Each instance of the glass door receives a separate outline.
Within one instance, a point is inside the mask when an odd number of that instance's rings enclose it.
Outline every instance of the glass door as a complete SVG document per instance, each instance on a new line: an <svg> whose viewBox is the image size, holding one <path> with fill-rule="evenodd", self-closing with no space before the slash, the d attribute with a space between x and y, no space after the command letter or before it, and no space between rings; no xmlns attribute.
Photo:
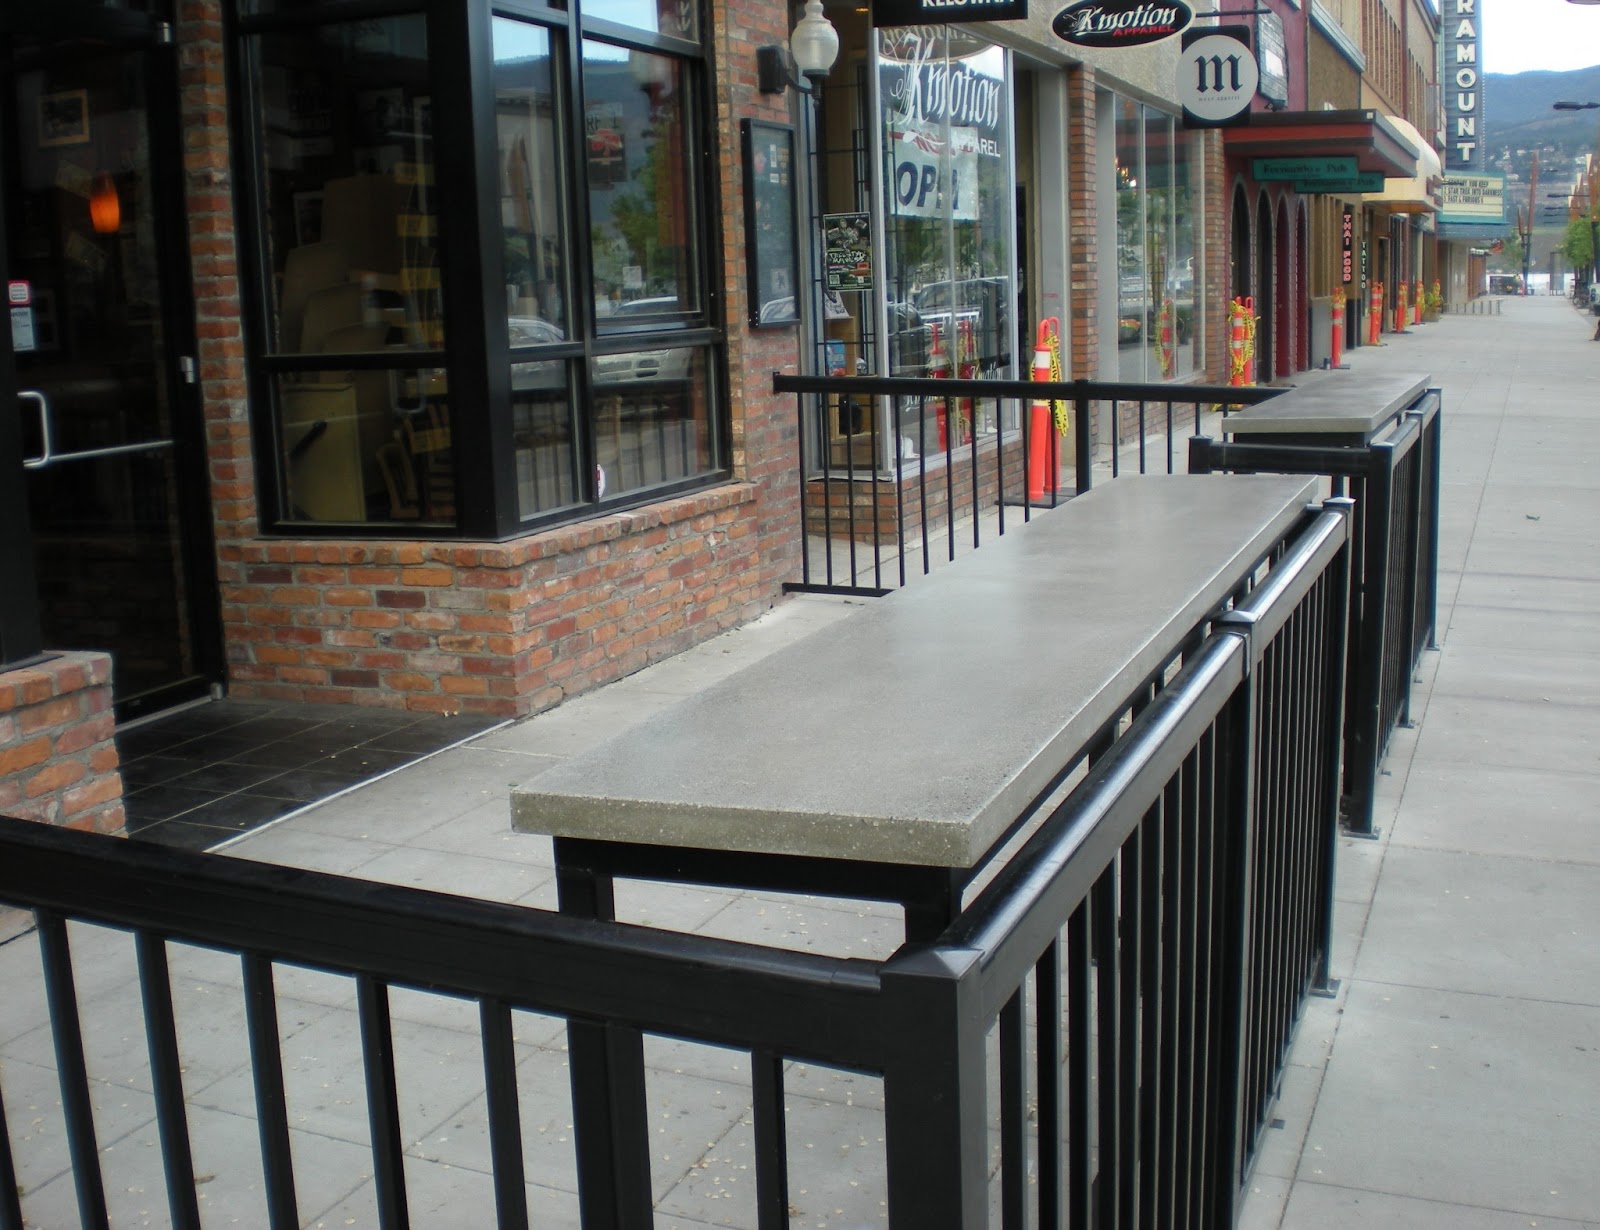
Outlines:
<svg viewBox="0 0 1600 1230"><path fill-rule="evenodd" d="M72 34L16 28L28 18L10 13L3 30L9 122L2 150L6 229L0 247L8 291L22 446L44 648L109 650L119 716L127 717L201 694L220 677L219 632L196 374L193 317L181 220L184 216L173 53L166 28L151 18L89 8Z"/></svg>

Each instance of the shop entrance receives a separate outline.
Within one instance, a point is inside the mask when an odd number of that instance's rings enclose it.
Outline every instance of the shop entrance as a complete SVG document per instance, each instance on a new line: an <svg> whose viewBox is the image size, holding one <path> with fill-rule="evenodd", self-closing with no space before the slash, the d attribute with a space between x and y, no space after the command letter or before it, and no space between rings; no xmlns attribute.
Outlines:
<svg viewBox="0 0 1600 1230"><path fill-rule="evenodd" d="M16 387L0 391L20 424L20 465L25 481L41 648L110 651L117 713L124 719L203 694L221 679L220 635L206 488L193 311L183 230L184 204L175 56L169 27L154 12L57 2L0 13L0 51L8 119L0 143L4 211L0 255L9 293ZM19 458L0 456L8 472Z"/></svg>

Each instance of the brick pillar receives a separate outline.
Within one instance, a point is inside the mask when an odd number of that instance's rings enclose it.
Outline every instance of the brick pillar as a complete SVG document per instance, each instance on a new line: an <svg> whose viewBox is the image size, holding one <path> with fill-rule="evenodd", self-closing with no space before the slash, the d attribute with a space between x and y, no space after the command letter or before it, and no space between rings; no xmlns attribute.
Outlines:
<svg viewBox="0 0 1600 1230"><path fill-rule="evenodd" d="M1096 319L1101 270L1098 243L1099 198L1096 184L1097 140L1096 71L1088 65L1075 65L1066 69L1069 116L1068 164L1069 182L1070 286L1069 307L1070 365L1068 374L1071 379L1098 379L1099 370L1099 337L1104 324ZM1114 346L1116 322L1109 323Z"/></svg>
<svg viewBox="0 0 1600 1230"><path fill-rule="evenodd" d="M103 652L62 653L34 666L0 673L0 814L83 830L114 834L123 832L125 822L118 754L113 740L114 720L111 696L111 657Z"/></svg>
<svg viewBox="0 0 1600 1230"><path fill-rule="evenodd" d="M1204 130L1201 140L1202 181L1204 185L1202 235L1203 283L1197 283L1197 292L1203 295L1203 343L1196 365L1203 368L1208 382L1226 384L1229 376L1228 345L1229 326L1231 217L1233 183L1226 164L1221 130Z"/></svg>

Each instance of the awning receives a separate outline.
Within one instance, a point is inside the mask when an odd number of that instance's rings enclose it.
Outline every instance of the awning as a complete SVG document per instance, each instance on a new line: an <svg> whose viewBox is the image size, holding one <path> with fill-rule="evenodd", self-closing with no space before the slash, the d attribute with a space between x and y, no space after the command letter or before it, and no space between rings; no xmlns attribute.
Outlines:
<svg viewBox="0 0 1600 1230"><path fill-rule="evenodd" d="M1415 177L1418 173L1418 146L1426 146L1409 126L1410 136L1403 133L1392 119L1372 110L1348 110L1344 111L1252 112L1248 124L1223 129L1226 154L1249 158L1317 157L1356 157L1358 171L1392 177Z"/></svg>
<svg viewBox="0 0 1600 1230"><path fill-rule="evenodd" d="M1388 116L1388 122L1401 132L1420 151L1414 175L1399 177L1387 177L1383 192L1362 194L1363 204L1384 208L1391 213L1435 214L1440 209L1439 187L1442 176L1442 164L1434 149L1409 122L1398 116Z"/></svg>

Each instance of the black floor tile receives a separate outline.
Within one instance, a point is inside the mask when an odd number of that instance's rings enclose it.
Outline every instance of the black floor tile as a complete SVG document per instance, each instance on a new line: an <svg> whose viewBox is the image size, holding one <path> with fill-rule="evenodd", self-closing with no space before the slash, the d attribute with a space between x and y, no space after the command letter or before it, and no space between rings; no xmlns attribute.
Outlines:
<svg viewBox="0 0 1600 1230"><path fill-rule="evenodd" d="M380 735L365 742L362 746L426 755L457 743L483 731L493 724L457 723L453 719L439 722L427 721Z"/></svg>
<svg viewBox="0 0 1600 1230"><path fill-rule="evenodd" d="M222 761L206 764L172 780L172 784L185 788L231 793L247 788L276 775L280 770L274 767Z"/></svg>
<svg viewBox="0 0 1600 1230"><path fill-rule="evenodd" d="M303 804L293 801L239 793L234 793L183 814L182 819L185 823L224 831L218 840L222 840L231 834L255 828L298 809Z"/></svg>
<svg viewBox="0 0 1600 1230"><path fill-rule="evenodd" d="M232 837L237 836L237 832L196 824L174 819L150 825L136 831L130 828L127 835L131 839L176 848L197 851L204 851Z"/></svg>
<svg viewBox="0 0 1600 1230"><path fill-rule="evenodd" d="M320 772L307 769L294 769L243 789L240 793L291 801L299 805L329 797L369 779L370 775L362 770L356 769L341 773Z"/></svg>
<svg viewBox="0 0 1600 1230"><path fill-rule="evenodd" d="M147 755L125 761L119 766L125 794L150 786L172 781L194 771L197 767L195 762L188 759L163 755Z"/></svg>
<svg viewBox="0 0 1600 1230"><path fill-rule="evenodd" d="M202 849L383 774L498 725L496 719L446 718L381 709L225 700L191 708L117 732L130 836L183 848Z"/></svg>
<svg viewBox="0 0 1600 1230"><path fill-rule="evenodd" d="M170 783L160 783L124 796L124 805L130 829L138 825L167 820L225 796L222 792L183 788Z"/></svg>
<svg viewBox="0 0 1600 1230"><path fill-rule="evenodd" d="M416 753L385 750L367 745L363 745L346 749L317 762L309 767L321 772L341 772L352 769L364 770L368 776L376 776L413 761L418 758Z"/></svg>

